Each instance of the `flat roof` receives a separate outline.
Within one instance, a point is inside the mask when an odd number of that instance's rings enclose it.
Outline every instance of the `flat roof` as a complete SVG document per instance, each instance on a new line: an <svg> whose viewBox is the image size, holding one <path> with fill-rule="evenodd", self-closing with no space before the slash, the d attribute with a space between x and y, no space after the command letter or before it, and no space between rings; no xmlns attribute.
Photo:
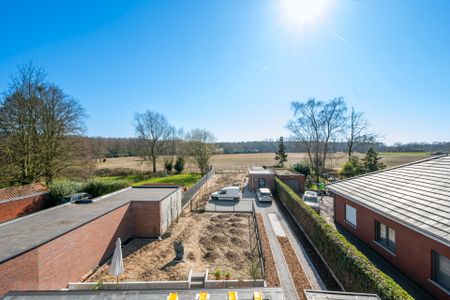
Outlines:
<svg viewBox="0 0 450 300"><path fill-rule="evenodd" d="M442 155L400 166L375 172L336 182L328 185L329 190L390 219L448 246L450 246L450 156Z"/></svg>
<svg viewBox="0 0 450 300"><path fill-rule="evenodd" d="M303 176L303 174L297 173L287 169L272 169L273 172L277 175L292 175L290 176L294 175Z"/></svg>
<svg viewBox="0 0 450 300"><path fill-rule="evenodd" d="M264 167L253 167L248 170L249 174L253 174L266 175L273 175L273 172L272 174L271 170L263 168Z"/></svg>
<svg viewBox="0 0 450 300"><path fill-rule="evenodd" d="M305 295L307 300L380 300L380 298L375 294L358 293L346 292L331 291L317 290L304 290Z"/></svg>
<svg viewBox="0 0 450 300"><path fill-rule="evenodd" d="M56 238L85 224L126 204L132 201L161 201L180 188L178 187L147 187L138 187L128 188L103 196L94 199L94 202L89 204L73 204L69 203L61 205L20 218L0 224L0 241L0 263L10 259Z"/></svg>
<svg viewBox="0 0 450 300"><path fill-rule="evenodd" d="M195 299L195 295L201 291L192 289L190 290L140 290L118 291L36 291L10 292L0 299L7 300L42 300L46 299L55 300L64 299L69 300L74 299L89 300L93 299L100 300L112 299L119 300L157 300L166 299L170 292L177 292L179 300L190 300ZM240 288L238 289L201 289L210 293L210 299L226 299L229 291L237 291L239 299L253 299L253 291L262 291L264 299L277 300L285 300L281 288Z"/></svg>

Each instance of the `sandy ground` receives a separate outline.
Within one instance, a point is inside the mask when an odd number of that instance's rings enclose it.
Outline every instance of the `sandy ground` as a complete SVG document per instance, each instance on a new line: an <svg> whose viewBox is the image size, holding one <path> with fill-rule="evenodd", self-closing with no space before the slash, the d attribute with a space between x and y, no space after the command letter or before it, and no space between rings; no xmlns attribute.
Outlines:
<svg viewBox="0 0 450 300"><path fill-rule="evenodd" d="M197 271L203 271L208 268L212 274L218 267L224 272L230 272L233 279L250 279L250 268L253 257L250 251L250 229L249 225L250 215L246 214L204 213L200 214L188 213L175 224L170 237L160 241L155 241L136 239L130 242L124 249L124 266L125 272L120 276L120 281L149 281L172 280L186 280L190 269ZM108 275L109 262L98 269L87 281L114 281L115 277ZM181 240L185 248L185 260L179 263L173 261L175 254L172 243L176 240Z"/></svg>
<svg viewBox="0 0 450 300"><path fill-rule="evenodd" d="M259 153L257 154L232 154L214 155L211 160L211 164L218 170L236 170L245 171L252 166L260 166L265 165L269 166L275 164L274 153ZM124 157L122 158L107 158L105 162L99 162L96 164L97 168L129 168L144 171L148 171L151 169L149 161L143 161L141 157ZM429 155L422 153L381 153L382 161L389 167L407 163L429 157ZM341 167L347 160L346 154L342 153L329 154L329 159L327 162L327 167L337 169ZM286 165L289 166L303 160L307 160L307 153L288 153L288 160ZM192 162L188 162L184 172L197 172L197 169ZM163 170L163 160L161 157L157 165L159 170Z"/></svg>

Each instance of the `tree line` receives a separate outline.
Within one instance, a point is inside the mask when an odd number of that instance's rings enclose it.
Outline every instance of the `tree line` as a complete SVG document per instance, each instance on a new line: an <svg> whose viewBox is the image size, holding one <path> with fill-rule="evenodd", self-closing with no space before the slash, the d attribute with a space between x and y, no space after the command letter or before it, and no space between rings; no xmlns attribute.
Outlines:
<svg viewBox="0 0 450 300"><path fill-rule="evenodd" d="M163 115L150 111L135 115L134 122L137 137L128 139L94 138L85 138L86 127L85 123L86 113L78 101L66 93L58 86L49 80L44 69L31 62L19 67L0 100L0 187L4 186L42 182L48 185L57 177L80 177L92 175L95 168L95 160L113 156L138 155L151 160L154 173L156 169L156 161L160 156L164 156L164 166L166 170L178 169L182 171L185 159L191 159L203 174L208 171L210 158L217 148L213 134L203 129L194 129L185 134L171 126Z"/></svg>

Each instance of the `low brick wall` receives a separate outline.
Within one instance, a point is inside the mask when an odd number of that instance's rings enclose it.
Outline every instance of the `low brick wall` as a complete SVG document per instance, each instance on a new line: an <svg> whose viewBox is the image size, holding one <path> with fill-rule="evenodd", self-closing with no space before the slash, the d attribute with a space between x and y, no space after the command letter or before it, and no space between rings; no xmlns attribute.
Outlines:
<svg viewBox="0 0 450 300"><path fill-rule="evenodd" d="M33 195L9 200L5 200L0 202L0 223L4 222L20 217L45 209L48 205L48 193L41 193Z"/></svg>
<svg viewBox="0 0 450 300"><path fill-rule="evenodd" d="M189 288L189 281L152 281L150 282L120 282L117 284L113 282L108 282L102 283L101 287L98 288L101 290L116 290L118 286L119 290L159 290L166 289L170 290L177 289L185 289ZM75 283L69 283L68 288L70 290L91 290L97 286L97 282L85 282L83 283L77 282Z"/></svg>

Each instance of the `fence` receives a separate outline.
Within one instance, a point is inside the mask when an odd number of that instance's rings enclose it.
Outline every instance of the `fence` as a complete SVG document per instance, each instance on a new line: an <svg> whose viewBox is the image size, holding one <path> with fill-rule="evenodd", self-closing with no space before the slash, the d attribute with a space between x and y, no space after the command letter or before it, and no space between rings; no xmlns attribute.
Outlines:
<svg viewBox="0 0 450 300"><path fill-rule="evenodd" d="M246 173L248 172L248 168L229 168L225 169L217 169L214 171L218 174L237 174Z"/></svg>
<svg viewBox="0 0 450 300"><path fill-rule="evenodd" d="M251 214L252 218L252 222L250 222L250 244L252 255L257 248L258 251L258 266L261 271L262 278L265 279L265 259L263 254L260 235L257 223L255 207L253 200L252 203L252 212ZM254 234L255 236L256 243L253 247L251 244L252 238ZM252 233L252 229L253 227L253 231Z"/></svg>
<svg viewBox="0 0 450 300"><path fill-rule="evenodd" d="M211 168L211 170L199 180L199 181L183 194L182 201L182 207L185 208L201 189L210 179L215 173L215 172L214 168Z"/></svg>

